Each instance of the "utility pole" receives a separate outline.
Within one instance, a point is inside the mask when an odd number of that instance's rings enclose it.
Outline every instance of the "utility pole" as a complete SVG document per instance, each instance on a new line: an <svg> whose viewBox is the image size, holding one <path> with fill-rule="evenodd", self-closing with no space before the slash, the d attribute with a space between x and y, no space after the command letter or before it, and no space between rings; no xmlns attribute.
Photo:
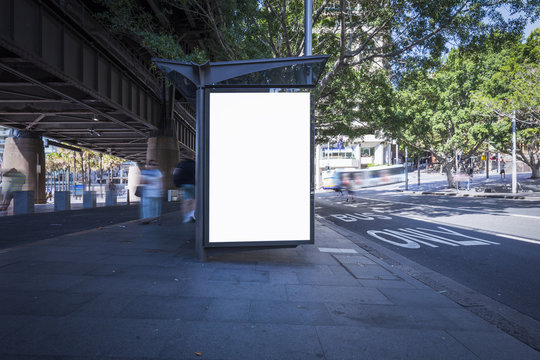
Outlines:
<svg viewBox="0 0 540 360"><path fill-rule="evenodd" d="M516 150L516 118L515 111L513 112L512 121L512 193L517 193L517 171Z"/></svg>
<svg viewBox="0 0 540 360"><path fill-rule="evenodd" d="M420 153L419 153L417 161L418 175L418 186L420 186L420 157L421 159ZM417 143L417 150L421 151L420 150L420 145L418 141Z"/></svg>
<svg viewBox="0 0 540 360"><path fill-rule="evenodd" d="M408 148L409 147L405 146L405 159L404 163L405 169L405 190L408 190Z"/></svg>
<svg viewBox="0 0 540 360"><path fill-rule="evenodd" d="M486 148L486 179L490 178L489 177L489 145L489 141Z"/></svg>
<svg viewBox="0 0 540 360"><path fill-rule="evenodd" d="M305 0L305 43L305 56L311 56L312 54L312 0Z"/></svg>
<svg viewBox="0 0 540 360"><path fill-rule="evenodd" d="M421 158L419 154L418 156L418 160L417 164L418 168L418 186L420 186L420 158Z"/></svg>

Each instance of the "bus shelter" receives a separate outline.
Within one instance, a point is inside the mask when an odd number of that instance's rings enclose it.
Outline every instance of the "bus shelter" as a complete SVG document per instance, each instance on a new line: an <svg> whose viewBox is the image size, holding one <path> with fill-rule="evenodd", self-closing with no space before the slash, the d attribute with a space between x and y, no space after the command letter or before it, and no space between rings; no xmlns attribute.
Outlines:
<svg viewBox="0 0 540 360"><path fill-rule="evenodd" d="M315 87L329 56L307 56L300 57L197 64L159 59L152 60L187 99L196 103L196 252L200 260L204 260L208 249L230 247L291 246L314 243L314 185L313 172L314 132L309 89Z"/></svg>

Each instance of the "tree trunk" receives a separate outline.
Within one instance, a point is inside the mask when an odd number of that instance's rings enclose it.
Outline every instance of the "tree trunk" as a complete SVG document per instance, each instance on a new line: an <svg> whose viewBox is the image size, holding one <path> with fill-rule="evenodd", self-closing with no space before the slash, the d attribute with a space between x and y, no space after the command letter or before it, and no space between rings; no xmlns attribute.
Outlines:
<svg viewBox="0 0 540 360"><path fill-rule="evenodd" d="M531 167L532 171L532 173L531 178L534 179L540 178L540 167Z"/></svg>
<svg viewBox="0 0 540 360"><path fill-rule="evenodd" d="M449 188L453 188L455 186L454 182L454 178L452 172L452 161L441 164L442 168L443 167L445 174L446 172L448 186Z"/></svg>

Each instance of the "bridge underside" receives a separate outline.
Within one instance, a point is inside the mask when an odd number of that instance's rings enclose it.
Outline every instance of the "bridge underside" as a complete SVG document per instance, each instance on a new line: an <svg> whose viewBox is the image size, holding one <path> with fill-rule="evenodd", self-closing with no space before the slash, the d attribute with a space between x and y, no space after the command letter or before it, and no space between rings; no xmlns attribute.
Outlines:
<svg viewBox="0 0 540 360"><path fill-rule="evenodd" d="M192 107L164 88L163 80L129 48L110 36L90 14L82 1L68 1L9 0L0 2L0 125L28 131L72 145L114 155L143 163L147 158L148 139L157 136L174 137L184 155L192 157L195 149L195 119Z"/></svg>
<svg viewBox="0 0 540 360"><path fill-rule="evenodd" d="M77 84L66 81L19 57L4 48L0 47L0 124L17 129L33 131L48 137L77 146L115 155L135 161L143 161L146 156L147 139L156 127L134 116L118 107L114 107L98 95L78 87Z"/></svg>

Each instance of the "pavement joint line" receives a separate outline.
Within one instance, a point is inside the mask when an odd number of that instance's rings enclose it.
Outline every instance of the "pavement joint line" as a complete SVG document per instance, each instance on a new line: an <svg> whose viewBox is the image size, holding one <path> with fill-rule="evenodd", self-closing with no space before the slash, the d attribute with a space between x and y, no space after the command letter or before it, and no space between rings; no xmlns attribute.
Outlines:
<svg viewBox="0 0 540 360"><path fill-rule="evenodd" d="M355 254L359 253L355 250L353 249L344 248L346 249L338 248L323 248L319 247L319 251L321 252L332 253L351 254Z"/></svg>

